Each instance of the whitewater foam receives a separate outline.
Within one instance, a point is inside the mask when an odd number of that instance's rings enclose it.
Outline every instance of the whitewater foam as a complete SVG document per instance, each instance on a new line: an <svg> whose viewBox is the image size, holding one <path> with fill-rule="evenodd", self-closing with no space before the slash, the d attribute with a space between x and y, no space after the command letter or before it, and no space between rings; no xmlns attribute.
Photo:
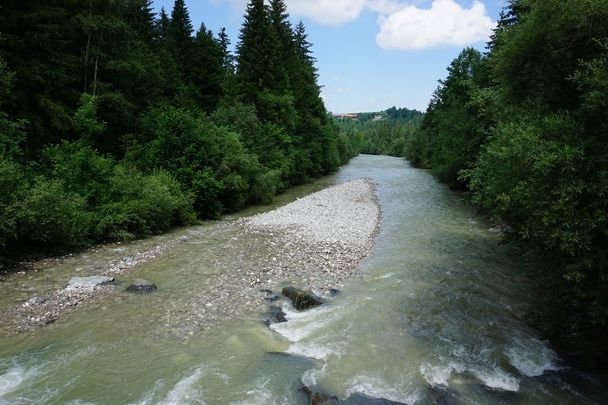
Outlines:
<svg viewBox="0 0 608 405"><path fill-rule="evenodd" d="M533 339L526 342L517 339L514 344L505 351L505 355L508 357L510 364L514 367L523 375L530 377L536 377L541 375L548 371L556 371L561 368L557 365L558 358L554 351L538 339Z"/></svg>
<svg viewBox="0 0 608 405"><path fill-rule="evenodd" d="M371 397L388 399L388 400L410 404L417 403L420 399L420 395L416 391L412 391L404 387L397 387L390 385L382 379L371 376L364 375L360 375L352 378L348 381L348 387L346 390L346 397L358 393L367 395Z"/></svg>
<svg viewBox="0 0 608 405"><path fill-rule="evenodd" d="M171 390L159 404L166 405L177 405L185 403L190 403L207 404L200 397L200 393L195 386L201 379L204 373L202 369L198 368L190 375L177 382Z"/></svg>

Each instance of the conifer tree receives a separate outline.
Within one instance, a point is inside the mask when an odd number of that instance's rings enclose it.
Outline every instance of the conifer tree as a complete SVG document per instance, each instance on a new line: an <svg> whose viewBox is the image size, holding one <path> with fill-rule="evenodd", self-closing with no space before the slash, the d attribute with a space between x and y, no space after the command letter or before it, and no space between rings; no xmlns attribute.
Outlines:
<svg viewBox="0 0 608 405"><path fill-rule="evenodd" d="M155 21L154 26L155 24L155 39L157 44L162 48L166 48L167 44L168 32L170 23L170 19L166 12L165 8L162 7L158 17Z"/></svg>
<svg viewBox="0 0 608 405"><path fill-rule="evenodd" d="M257 102L257 96L266 90L273 90L277 88L277 81L276 67L278 44L266 7L263 0L252 0L248 5L237 48L237 59L238 63L237 74L237 92L245 103L253 103Z"/></svg>
<svg viewBox="0 0 608 405"><path fill-rule="evenodd" d="M269 16L277 41L277 47L276 74L275 79L278 87L282 89L286 92L289 90L289 76L294 74L294 43L292 27L289 21L289 15L287 12L287 7L284 0L271 0L269 10Z"/></svg>
<svg viewBox="0 0 608 405"><path fill-rule="evenodd" d="M206 111L212 111L217 106L221 93L221 86L224 74L224 66L223 53L220 45L215 39L212 32L208 30L203 22L194 39L191 54L192 71L190 72L189 79L195 87L197 100L201 108Z"/></svg>
<svg viewBox="0 0 608 405"><path fill-rule="evenodd" d="M191 70L190 56L192 49L193 40L192 35L194 31L188 11L184 0L175 0L174 6L171 15L171 19L167 31L167 41L168 47L174 56L179 69L182 73L182 75L187 76Z"/></svg>
<svg viewBox="0 0 608 405"><path fill-rule="evenodd" d="M235 62L234 57L231 52L229 48L231 42L226 32L225 27L221 27L217 40L220 46L222 53L223 66L226 73L230 74L233 73L235 68L234 63Z"/></svg>

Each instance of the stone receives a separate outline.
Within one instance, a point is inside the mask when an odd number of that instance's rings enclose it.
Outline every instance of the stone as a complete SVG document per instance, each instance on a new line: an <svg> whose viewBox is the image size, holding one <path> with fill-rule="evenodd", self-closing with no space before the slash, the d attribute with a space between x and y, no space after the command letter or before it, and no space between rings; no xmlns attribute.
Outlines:
<svg viewBox="0 0 608 405"><path fill-rule="evenodd" d="M132 283L127 289L127 291L133 292L148 293L152 292L157 289L157 286L151 282L146 280L141 279L137 279L132 282Z"/></svg>
<svg viewBox="0 0 608 405"><path fill-rule="evenodd" d="M283 295L291 300L293 305L295 309L299 311L304 310L318 306L324 304L323 300L315 295L311 292L306 291L292 287L285 287L282 291Z"/></svg>
<svg viewBox="0 0 608 405"><path fill-rule="evenodd" d="M69 288L77 289L84 288L91 289L97 286L110 284L116 280L112 277L102 276L92 276L90 277L73 277L69 282L67 286Z"/></svg>
<svg viewBox="0 0 608 405"><path fill-rule="evenodd" d="M268 313L266 314L266 318L264 322L266 326L270 326L271 324L287 322L286 315L279 306L270 306Z"/></svg>
<svg viewBox="0 0 608 405"><path fill-rule="evenodd" d="M357 393L353 394L344 400L341 400L336 397L313 390L306 386L303 386L298 390L307 397L309 405L406 405L406 404L382 398L376 398L368 396L364 394Z"/></svg>
<svg viewBox="0 0 608 405"><path fill-rule="evenodd" d="M299 391L305 395L308 399L310 405L336 405L340 403L340 401L337 397L324 394L311 390L308 386L302 386Z"/></svg>
<svg viewBox="0 0 608 405"><path fill-rule="evenodd" d="M458 402L454 395L448 388L435 386L430 386L429 388L432 399L432 405L457 405Z"/></svg>
<svg viewBox="0 0 608 405"><path fill-rule="evenodd" d="M375 398L362 394L356 393L353 394L345 400L340 402L340 404L351 405L406 405L403 403L394 401L382 398Z"/></svg>
<svg viewBox="0 0 608 405"><path fill-rule="evenodd" d="M48 299L47 297L35 296L24 303L27 305L39 305L44 303L48 301Z"/></svg>

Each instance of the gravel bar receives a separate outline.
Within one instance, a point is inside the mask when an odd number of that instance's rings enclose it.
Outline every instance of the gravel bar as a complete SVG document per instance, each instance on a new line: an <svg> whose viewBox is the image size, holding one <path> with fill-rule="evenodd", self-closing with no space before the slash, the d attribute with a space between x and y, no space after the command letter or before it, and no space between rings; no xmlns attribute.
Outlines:
<svg viewBox="0 0 608 405"><path fill-rule="evenodd" d="M332 289L341 289L346 281L357 274L360 261L369 254L379 227L381 214L373 183L365 178L334 186L304 197L273 211L231 221L223 221L206 228L200 237L203 242L208 235L221 235L222 243L208 245L200 253L213 271L200 279L192 278L192 289L178 300L162 303L163 311L157 314L159 324L164 325L167 331L178 336L190 336L201 330L210 329L222 321L248 317L255 319L267 307L267 290L279 291L286 285L312 290L321 295L329 294ZM55 321L82 307L85 303L100 300L118 290L114 285L101 285L90 288L62 288L44 297L33 297L28 301L0 310L1 329L21 332L38 328ZM110 261L100 268L90 270L90 274L102 276L120 276L135 267L162 256L169 251L179 252L183 249L198 249L196 237L191 240L183 237L140 251L135 256Z"/></svg>

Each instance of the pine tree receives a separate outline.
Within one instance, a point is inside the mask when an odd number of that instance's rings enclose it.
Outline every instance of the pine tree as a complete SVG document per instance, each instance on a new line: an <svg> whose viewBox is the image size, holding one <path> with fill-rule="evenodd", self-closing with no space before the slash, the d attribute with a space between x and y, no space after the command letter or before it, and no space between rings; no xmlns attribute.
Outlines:
<svg viewBox="0 0 608 405"><path fill-rule="evenodd" d="M237 48L237 59L238 63L237 74L237 91L244 102L249 103L256 103L258 95L265 91L277 89L277 74L275 64L278 58L278 42L272 26L264 0L252 0L248 5Z"/></svg>
<svg viewBox="0 0 608 405"><path fill-rule="evenodd" d="M233 56L229 49L231 42L226 32L225 27L221 27L217 40L220 46L222 52L223 66L226 73L230 74L234 72L235 67L234 65L235 61Z"/></svg>
<svg viewBox="0 0 608 405"><path fill-rule="evenodd" d="M0 28L2 35L0 42L0 53L5 59L9 68L15 75L15 87L6 101L6 111L16 119L25 119L28 123L26 128L28 135L25 146L31 157L41 148L47 144L69 136L73 127L73 109L78 101L80 88L78 51L73 40L76 35L72 18L78 6L75 1L63 0L48 2L29 0L7 0L2 2L0 14Z"/></svg>
<svg viewBox="0 0 608 405"><path fill-rule="evenodd" d="M270 0L269 16L278 44L276 66L276 75L275 79L278 87L283 89L286 93L289 89L289 76L294 74L294 41L292 28L289 19L289 15L287 12L287 7L284 0Z"/></svg>
<svg viewBox="0 0 608 405"><path fill-rule="evenodd" d="M189 75L191 71L190 55L192 50L193 40L192 35L194 31L184 0L175 0L174 6L171 15L171 19L167 31L167 44L169 49L173 54L179 69L185 77Z"/></svg>
<svg viewBox="0 0 608 405"><path fill-rule="evenodd" d="M197 94L196 98L199 105L204 111L211 111L215 109L219 100L221 93L221 86L224 74L223 57L223 53L220 44L215 40L211 31L202 23L200 28L195 36L190 57L191 58L192 70L189 76L189 80L194 86Z"/></svg>
<svg viewBox="0 0 608 405"><path fill-rule="evenodd" d="M161 46L159 47L166 48L167 45L168 33L170 23L170 19L166 12L165 8L162 6L158 19L156 19L154 24L155 28L155 37L156 43Z"/></svg>

